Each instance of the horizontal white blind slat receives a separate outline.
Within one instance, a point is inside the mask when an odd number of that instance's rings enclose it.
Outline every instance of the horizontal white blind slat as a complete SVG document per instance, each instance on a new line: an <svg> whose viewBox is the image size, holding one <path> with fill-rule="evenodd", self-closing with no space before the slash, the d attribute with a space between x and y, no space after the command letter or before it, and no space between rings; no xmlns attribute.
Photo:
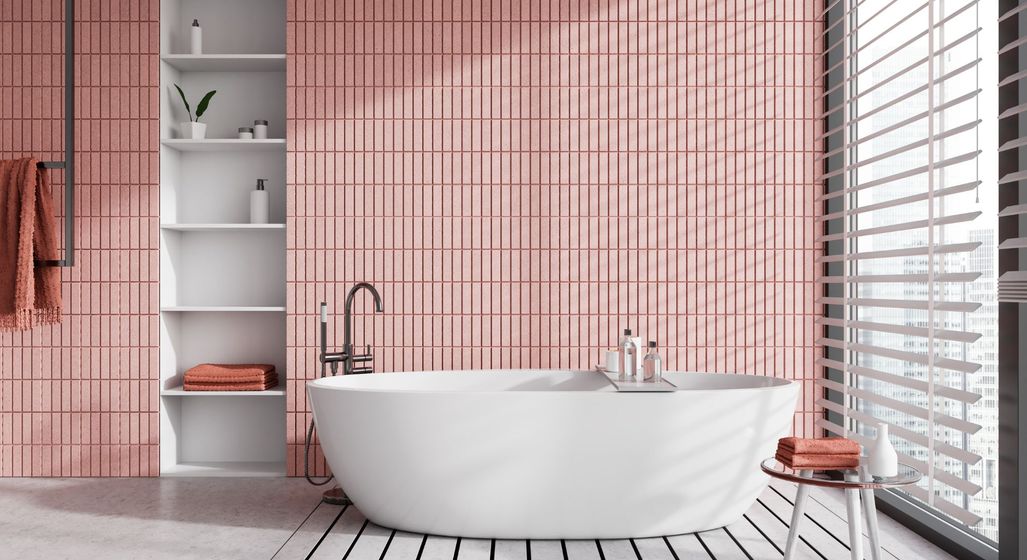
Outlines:
<svg viewBox="0 0 1027 560"><path fill-rule="evenodd" d="M821 345L836 348L851 352L861 353L908 362L965 373L973 373L981 369L981 364L934 355L932 359L929 355L910 351L893 349L869 344L849 342L845 343L829 338L821 338L816 342Z"/></svg>
<svg viewBox="0 0 1027 560"><path fill-rule="evenodd" d="M847 391L851 396L904 413L908 415L926 420L932 420L937 424L951 428L967 434L972 434L977 432L981 429L981 425L935 411L932 416L928 409L901 400L883 396L872 391L855 387L847 387ZM826 389L842 392L845 385L828 379L817 379L817 384Z"/></svg>
<svg viewBox="0 0 1027 560"><path fill-rule="evenodd" d="M917 390L927 394L932 388L924 381L909 377L892 374L864 366L849 364L827 358L822 357L815 360L818 365L858 375ZM974 392L958 389L942 385L936 384L932 387L935 394L949 399L970 404L978 402L982 396Z"/></svg>
<svg viewBox="0 0 1027 560"><path fill-rule="evenodd" d="M982 337L980 333L967 332L955 330L941 329L934 329L933 333L928 328L909 325L899 325L869 321L851 320L827 317L820 317L815 321L819 324L844 328L867 330L876 332L909 335L926 338L932 334L938 339L971 343L976 341Z"/></svg>
<svg viewBox="0 0 1027 560"><path fill-rule="evenodd" d="M926 228L932 226L941 226L972 221L981 215L981 211L952 215L934 219L926 219L864 229L854 229L841 233L825 235L817 238L818 243L866 236L900 232Z"/></svg>

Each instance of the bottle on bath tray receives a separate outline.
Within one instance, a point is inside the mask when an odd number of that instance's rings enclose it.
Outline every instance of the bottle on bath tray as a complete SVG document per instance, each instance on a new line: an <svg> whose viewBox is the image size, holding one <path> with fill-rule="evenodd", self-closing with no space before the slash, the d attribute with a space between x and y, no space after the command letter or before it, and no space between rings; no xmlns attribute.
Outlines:
<svg viewBox="0 0 1027 560"><path fill-rule="evenodd" d="M639 359L640 349L632 336L631 329L624 329L624 335L619 344L619 352L618 379L622 381L634 381L640 365Z"/></svg>
<svg viewBox="0 0 1027 560"><path fill-rule="evenodd" d="M643 381L648 382L658 383L662 381L662 361L660 356L657 351L657 345L656 341L649 341L648 346L648 352L643 360Z"/></svg>

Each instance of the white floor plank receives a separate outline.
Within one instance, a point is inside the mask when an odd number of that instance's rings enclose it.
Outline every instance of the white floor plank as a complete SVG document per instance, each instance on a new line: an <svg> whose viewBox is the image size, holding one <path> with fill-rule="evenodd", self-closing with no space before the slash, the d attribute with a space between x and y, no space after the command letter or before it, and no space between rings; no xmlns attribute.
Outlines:
<svg viewBox="0 0 1027 560"><path fill-rule="evenodd" d="M424 539L424 535L410 533L402 531L396 531L393 537L385 556L385 560L415 560L422 543ZM452 551L449 556L446 560L452 559Z"/></svg>
<svg viewBox="0 0 1027 560"><path fill-rule="evenodd" d="M364 524L365 518L355 506L348 506L310 558L314 560L326 559L339 560L346 554Z"/></svg>
<svg viewBox="0 0 1027 560"><path fill-rule="evenodd" d="M461 539L459 545L459 552L457 556L457 560L489 560L491 556L491 540L483 539Z"/></svg>
<svg viewBox="0 0 1027 560"><path fill-rule="evenodd" d="M341 507L319 502L316 508L289 539L273 558L284 560L300 559L305 558L310 551L321 538L330 525L342 511Z"/></svg>
<svg viewBox="0 0 1027 560"><path fill-rule="evenodd" d="M899 523L895 520L879 512L878 517L883 550L902 560L953 560L954 557L943 551L919 535ZM811 502L815 501L827 511L831 512L837 519L845 520L845 508L844 495L840 492L829 489L819 488L814 488L811 493Z"/></svg>
<svg viewBox="0 0 1027 560"><path fill-rule="evenodd" d="M783 552L777 550L774 545L761 534L756 529L748 520L743 518L730 525L725 528L740 544L741 546L753 560L779 560L782 556Z"/></svg>
<svg viewBox="0 0 1027 560"><path fill-rule="evenodd" d="M420 560L453 560L457 539L455 538L429 535L426 541L421 555Z"/></svg>
<svg viewBox="0 0 1027 560"><path fill-rule="evenodd" d="M527 560L527 543L523 540L506 540L498 539L495 541L494 560Z"/></svg>
<svg viewBox="0 0 1027 560"><path fill-rule="evenodd" d="M564 556L560 540L535 540L530 542L532 560L563 560Z"/></svg>
<svg viewBox="0 0 1027 560"><path fill-rule="evenodd" d="M838 537L845 545L828 532L808 518L804 518L799 528L799 535L805 538L810 545L824 556L831 559L838 558L850 558L850 552L847 546L847 534ZM787 523L791 521L792 504L768 487L760 496L760 501Z"/></svg>
<svg viewBox="0 0 1027 560"><path fill-rule="evenodd" d="M673 555L666 541L662 537L658 538L650 538L634 539L634 543L637 548L639 553L644 560L674 560Z"/></svg>
<svg viewBox="0 0 1027 560"><path fill-rule="evenodd" d="M566 548L568 560L601 560L595 540L565 540L564 544Z"/></svg>
<svg viewBox="0 0 1027 560"><path fill-rule="evenodd" d="M716 529L697 533L697 537L702 541L717 560L744 560L746 557L743 551L731 538L723 528Z"/></svg>
<svg viewBox="0 0 1027 560"><path fill-rule="evenodd" d="M791 518L787 516L781 518L784 522L776 518L763 506L758 502L744 515L772 541L783 549L785 544L788 532L787 520ZM795 552L796 559L807 560L821 560L820 556L814 552L804 540L800 539L798 547Z"/></svg>
<svg viewBox="0 0 1027 560"><path fill-rule="evenodd" d="M393 531L389 529L379 526L373 523L368 523L364 528L359 537L348 553L344 558L355 560L376 560L381 557Z"/></svg>
<svg viewBox="0 0 1027 560"><path fill-rule="evenodd" d="M710 557L694 534L684 534L666 537L669 543L675 552L678 558L682 560L687 559L704 559Z"/></svg>
<svg viewBox="0 0 1027 560"><path fill-rule="evenodd" d="M806 503L805 514L807 518L803 523L813 523L813 520L838 539L848 542L848 527L844 508L841 516L837 516L828 510L819 502L812 497L812 493L815 487L810 487L811 494ZM772 480L771 485L772 489L783 495L787 501L794 502L798 486L782 481ZM864 556L870 558L870 545L864 522L862 526L864 536L863 541ZM886 559L896 559L886 549L881 548Z"/></svg>
<svg viewBox="0 0 1027 560"><path fill-rule="evenodd" d="M629 540L600 540L600 544L604 556L606 560L638 560Z"/></svg>

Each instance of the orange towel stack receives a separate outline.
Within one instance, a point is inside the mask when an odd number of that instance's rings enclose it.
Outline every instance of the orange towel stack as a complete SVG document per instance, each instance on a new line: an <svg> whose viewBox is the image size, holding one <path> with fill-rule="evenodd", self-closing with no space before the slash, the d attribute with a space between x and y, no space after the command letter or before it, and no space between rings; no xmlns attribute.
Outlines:
<svg viewBox="0 0 1027 560"><path fill-rule="evenodd" d="M273 365L265 364L200 364L186 371L184 378L184 391L255 391L266 390L277 386L278 382L276 371Z"/></svg>
<svg viewBox="0 0 1027 560"><path fill-rule="evenodd" d="M776 455L776 459L786 466L794 469L813 470L823 470L853 468L859 466L860 450L859 444L852 440L840 437L834 437L811 439L791 437L780 438Z"/></svg>

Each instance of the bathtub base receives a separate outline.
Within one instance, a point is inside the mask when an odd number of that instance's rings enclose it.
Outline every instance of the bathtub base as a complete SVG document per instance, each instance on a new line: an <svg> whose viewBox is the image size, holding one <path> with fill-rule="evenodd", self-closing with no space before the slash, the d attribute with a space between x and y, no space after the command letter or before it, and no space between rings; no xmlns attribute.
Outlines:
<svg viewBox="0 0 1027 560"><path fill-rule="evenodd" d="M782 380L743 375L667 373L678 392L619 394L599 372L504 371L404 373L328 378L307 384L324 453L340 484L365 517L382 526L418 533L473 538L522 539L607 539L657 537L712 529L736 522L765 489L769 479L758 467L791 425L799 385Z"/></svg>

